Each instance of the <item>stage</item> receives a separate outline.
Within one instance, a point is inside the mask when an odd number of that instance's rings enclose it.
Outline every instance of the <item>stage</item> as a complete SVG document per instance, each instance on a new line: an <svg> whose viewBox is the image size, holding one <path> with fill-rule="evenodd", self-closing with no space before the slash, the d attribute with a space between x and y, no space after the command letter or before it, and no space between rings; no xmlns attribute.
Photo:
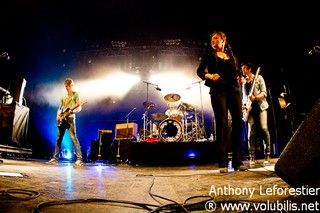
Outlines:
<svg viewBox="0 0 320 213"><path fill-rule="evenodd" d="M113 212L130 213L153 212L212 212L213 210L209 204L216 204L216 212L236 212L223 210L221 205L247 203L252 208L260 204L257 211L251 212L262 212L264 208L278 205L275 211L265 211L269 212L291 212L289 208L293 206L300 208L305 204L313 205L314 201L304 199L301 195L294 196L276 191L271 195L262 194L267 189L287 189L291 188L274 171L274 166L278 159L271 159L270 165L263 165L263 160L258 160L255 166L251 166L249 170L244 172L234 171L231 167L228 173L219 173L218 165L162 166L147 166L129 165L124 162L116 164L106 163L84 163L83 167L75 168L72 161L59 161L59 165L46 165L47 159L28 159L24 160L4 158L0 166L1 195L0 204L0 212L18 213L23 212L67 212L76 212L80 213L91 212ZM219 194L217 190L223 188L236 189L250 189L255 192L251 194L242 193L236 194L229 191ZM151 144L134 144L136 148L142 148ZM168 144L173 148L177 144ZM157 144L158 149L164 144ZM261 187L263 192L258 192ZM244 210L240 212L249 212Z"/></svg>

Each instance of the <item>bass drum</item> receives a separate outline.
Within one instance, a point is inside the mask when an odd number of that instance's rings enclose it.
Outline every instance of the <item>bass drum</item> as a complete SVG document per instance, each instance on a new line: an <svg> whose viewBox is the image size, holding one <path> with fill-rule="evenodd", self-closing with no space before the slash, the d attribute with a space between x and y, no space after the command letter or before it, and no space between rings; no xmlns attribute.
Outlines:
<svg viewBox="0 0 320 213"><path fill-rule="evenodd" d="M174 119L166 119L159 124L159 137L160 141L165 142L175 142L180 141L183 135L183 129L181 123Z"/></svg>

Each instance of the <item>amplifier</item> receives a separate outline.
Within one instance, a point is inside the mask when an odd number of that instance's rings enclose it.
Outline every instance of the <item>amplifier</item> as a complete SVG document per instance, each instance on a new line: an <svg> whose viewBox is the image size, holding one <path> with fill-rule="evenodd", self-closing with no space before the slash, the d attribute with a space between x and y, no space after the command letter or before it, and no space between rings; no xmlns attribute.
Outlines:
<svg viewBox="0 0 320 213"><path fill-rule="evenodd" d="M90 154L90 159L93 163L94 162L98 160L104 160L109 161L110 157L111 147L110 149L112 142L112 130L98 129L98 138L97 140L93 140L91 141Z"/></svg>
<svg viewBox="0 0 320 213"><path fill-rule="evenodd" d="M138 130L138 125L135 123L124 123L120 124L116 124L115 131L115 138L116 140L127 139L132 139L136 138L136 137Z"/></svg>

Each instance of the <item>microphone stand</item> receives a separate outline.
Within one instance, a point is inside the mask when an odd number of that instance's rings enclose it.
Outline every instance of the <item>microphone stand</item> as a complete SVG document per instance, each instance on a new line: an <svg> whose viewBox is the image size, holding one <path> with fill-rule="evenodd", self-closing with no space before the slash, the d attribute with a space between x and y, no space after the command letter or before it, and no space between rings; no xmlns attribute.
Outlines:
<svg viewBox="0 0 320 213"><path fill-rule="evenodd" d="M146 132L148 125L147 114L148 116L148 110L149 110L151 106L150 103L143 115L143 118L141 119L145 120L143 122L143 140L145 143L146 139ZM153 85L154 86L156 90L161 91L161 90L157 84L155 84L145 81L142 82L145 83L146 83L147 87L147 97L146 101L147 105L149 103L148 96L148 91L149 85Z"/></svg>
<svg viewBox="0 0 320 213"><path fill-rule="evenodd" d="M202 80L189 84L188 88L193 85L195 84L199 84L200 97L201 113L201 122L200 129L202 130L202 134L203 134L205 138L207 138L206 133L204 130L204 113L203 106L202 91L201 82L205 80ZM196 128L196 140L198 140L199 139L198 128ZM196 111L195 109L196 123L197 124L198 124L197 115L196 116Z"/></svg>
<svg viewBox="0 0 320 213"><path fill-rule="evenodd" d="M148 111L151 106L152 105L149 105L144 113L142 118L143 118L144 121L142 122L144 122L143 127L144 128L143 131L143 140L145 143L146 139L146 132L148 120L147 115L148 115Z"/></svg>
<svg viewBox="0 0 320 213"><path fill-rule="evenodd" d="M100 161L101 159L101 154L100 151L101 153L101 149L102 143L101 142L102 138L101 140L102 136L102 131L98 130L98 135L99 141L98 150L97 161Z"/></svg>
<svg viewBox="0 0 320 213"><path fill-rule="evenodd" d="M128 143L130 141L128 141L129 139L129 115L135 110L137 109L135 108L134 108L125 116L126 120L126 139ZM121 140L119 140L118 143L117 151L117 155L116 156L118 164L120 161L121 163L120 154L120 146Z"/></svg>
<svg viewBox="0 0 320 213"><path fill-rule="evenodd" d="M129 121L129 115L135 110L137 109L135 108L134 108L125 116L126 120L126 138L128 141L129 137L129 125L128 127Z"/></svg>
<svg viewBox="0 0 320 213"><path fill-rule="evenodd" d="M207 138L206 131L203 130L205 130L204 127L204 117L203 102L202 95L202 91L201 82L204 80L199 81L197 82L199 85L200 96L201 108L201 127L202 133L205 138Z"/></svg>

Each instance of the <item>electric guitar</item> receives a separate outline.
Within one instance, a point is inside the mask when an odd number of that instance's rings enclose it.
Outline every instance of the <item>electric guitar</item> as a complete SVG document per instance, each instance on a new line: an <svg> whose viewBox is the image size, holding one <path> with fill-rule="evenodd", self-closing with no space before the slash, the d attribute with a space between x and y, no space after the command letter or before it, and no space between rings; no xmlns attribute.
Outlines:
<svg viewBox="0 0 320 213"><path fill-rule="evenodd" d="M57 124L59 127L62 123L64 119L65 120L71 113L71 112L80 106L82 106L88 102L86 101L82 101L81 103L73 108L72 109L68 108L63 112L59 114Z"/></svg>
<svg viewBox="0 0 320 213"><path fill-rule="evenodd" d="M249 97L253 94L254 88L255 85L257 80L260 73L261 66L260 68L259 66L254 77L254 79L250 88L249 93L247 97L247 102L244 104L245 108L243 111L243 115L242 118L244 122L247 122L249 115L250 112L252 108L252 102Z"/></svg>

